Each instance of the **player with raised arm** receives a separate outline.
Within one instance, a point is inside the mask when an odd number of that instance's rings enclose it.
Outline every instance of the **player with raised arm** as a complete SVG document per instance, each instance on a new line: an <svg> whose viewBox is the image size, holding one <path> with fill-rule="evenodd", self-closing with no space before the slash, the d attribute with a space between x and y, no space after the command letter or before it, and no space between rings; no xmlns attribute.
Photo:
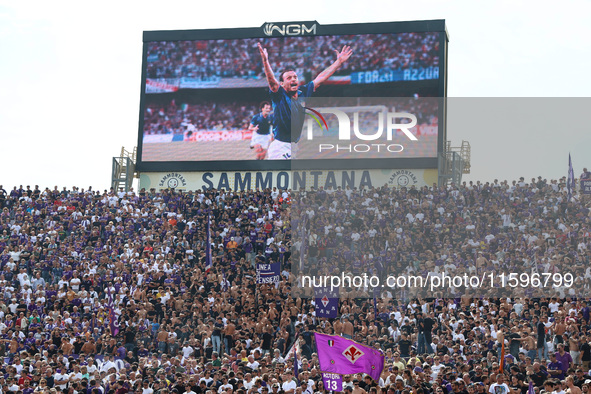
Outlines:
<svg viewBox="0 0 591 394"><path fill-rule="evenodd" d="M254 116L249 126L249 129L252 133L250 148L255 149L257 161L265 159L266 154L272 139L273 116L270 114L271 110L271 105L269 102L265 101L260 104L260 113Z"/></svg>
<svg viewBox="0 0 591 394"><path fill-rule="evenodd" d="M269 62L267 50L259 42L258 47L262 60L266 77L268 82L275 120L273 132L274 138L268 149L267 159L272 160L291 159L291 143L299 141L304 120L305 110L299 99L311 96L317 88L335 73L341 65L349 59L352 53L350 46L344 46L340 52L335 50L337 56L336 60L312 81L300 87L297 73L292 69L284 70L279 76L279 80L276 79ZM291 134L292 116L296 116L293 124L297 127Z"/></svg>

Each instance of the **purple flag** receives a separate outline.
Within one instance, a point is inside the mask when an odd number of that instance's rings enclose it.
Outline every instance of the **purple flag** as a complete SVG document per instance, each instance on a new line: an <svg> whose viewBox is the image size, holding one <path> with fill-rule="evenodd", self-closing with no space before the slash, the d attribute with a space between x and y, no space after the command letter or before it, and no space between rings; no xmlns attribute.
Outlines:
<svg viewBox="0 0 591 394"><path fill-rule="evenodd" d="M210 220L209 214L208 216L207 226L206 233L206 259L205 272L207 273L211 270L212 266L212 260L211 241Z"/></svg>
<svg viewBox="0 0 591 394"><path fill-rule="evenodd" d="M315 311L317 317L332 318L338 318L339 298L339 287L335 288L331 291L329 288L323 287L313 289L315 292Z"/></svg>
<svg viewBox="0 0 591 394"><path fill-rule="evenodd" d="M259 284L271 283L278 284L280 281L280 275L281 263L277 262L278 263L270 263L272 264L265 263L261 263L257 264L257 272L256 283Z"/></svg>
<svg viewBox="0 0 591 394"><path fill-rule="evenodd" d="M317 346L317 352L321 371L326 372L340 374L350 374L365 373L371 376L374 380L378 381L382 372L384 365L384 356L379 350L360 344L352 340L337 336L315 333L315 339Z"/></svg>
<svg viewBox="0 0 591 394"><path fill-rule="evenodd" d="M533 383L534 382L530 380L529 385L529 386L527 394L533 394L535 393Z"/></svg>
<svg viewBox="0 0 591 394"><path fill-rule="evenodd" d="M568 201L570 201L572 197L572 193L575 186L574 170L573 169L570 152L569 154L569 167L568 172L567 183Z"/></svg>
<svg viewBox="0 0 591 394"><path fill-rule="evenodd" d="M113 307L109 308L109 314L110 326L111 334L114 336L118 335L119 331L119 325L116 314L115 313Z"/></svg>
<svg viewBox="0 0 591 394"><path fill-rule="evenodd" d="M343 391L342 382L342 375L330 373L322 373L322 376L325 390L330 391L339 392Z"/></svg>
<svg viewBox="0 0 591 394"><path fill-rule="evenodd" d="M112 306L113 302L113 295L111 293L109 285L108 284L107 291L107 304L108 306Z"/></svg>

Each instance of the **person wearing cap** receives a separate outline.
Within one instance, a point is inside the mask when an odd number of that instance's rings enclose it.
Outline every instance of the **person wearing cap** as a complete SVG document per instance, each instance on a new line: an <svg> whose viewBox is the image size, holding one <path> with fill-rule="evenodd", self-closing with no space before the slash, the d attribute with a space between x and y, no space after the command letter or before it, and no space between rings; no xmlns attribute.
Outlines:
<svg viewBox="0 0 591 394"><path fill-rule="evenodd" d="M230 236L230 241L227 242L226 246L226 250L229 252L235 251L237 249L238 245L239 244L235 241L235 237L233 235L231 238Z"/></svg>
<svg viewBox="0 0 591 394"><path fill-rule="evenodd" d="M309 385L308 381L304 380L302 380L300 384L301 390L301 394L313 394L314 391L313 390Z"/></svg>
<svg viewBox="0 0 591 394"><path fill-rule="evenodd" d="M401 393L405 386L405 382L402 376L398 375L395 379L394 381L395 393L397 394Z"/></svg>
<svg viewBox="0 0 591 394"><path fill-rule="evenodd" d="M354 334L354 328L353 324L354 318L351 314L351 316L343 322L342 329L342 335L343 337L348 339L352 339Z"/></svg>

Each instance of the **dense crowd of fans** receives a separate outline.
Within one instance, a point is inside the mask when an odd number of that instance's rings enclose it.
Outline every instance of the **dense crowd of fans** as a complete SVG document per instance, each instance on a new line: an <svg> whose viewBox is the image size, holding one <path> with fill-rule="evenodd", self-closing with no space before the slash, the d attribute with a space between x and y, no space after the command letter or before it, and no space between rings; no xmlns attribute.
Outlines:
<svg viewBox="0 0 591 394"><path fill-rule="evenodd" d="M260 41L268 50L272 67L277 73L289 67L298 70L301 77L308 73L315 76L335 61L335 51L348 44L358 55L353 57L337 71L336 75L348 75L353 72L386 69L419 68L439 65L439 33L402 33L395 34L288 37L280 39L247 39L158 42L150 43L148 48L147 77L155 79L168 78L189 78L206 81L215 78L264 78L263 70L257 45Z"/></svg>
<svg viewBox="0 0 591 394"><path fill-rule="evenodd" d="M174 190L129 192L19 187L7 192L0 185L0 358L0 387L3 393L167 393L213 394L324 393L312 331L341 335L383 350L386 364L379 382L362 375L344 376L344 391L355 394L468 393L512 394L533 392L588 392L591 381L590 310L586 292L570 293L566 287L548 288L543 297L516 290L515 296L470 298L459 294L432 294L422 299L385 288L373 304L369 288L342 288L338 319L316 318L311 289L298 286L305 265L329 274L333 267L352 273L370 272L382 275L394 272L465 272L474 265L477 270L570 271L583 283L589 280L589 200L575 192L569 201L564 180L537 179L510 182L476 183L428 188L322 189L299 193L274 189L240 192L217 190L179 192ZM257 262L282 262L278 284L255 284ZM212 267L207 269L207 228L210 227ZM295 343L297 358L288 349Z"/></svg>
<svg viewBox="0 0 591 394"><path fill-rule="evenodd" d="M551 290L556 297L577 296L576 290L588 291L591 274L589 263L589 250L591 246L591 229L588 204L575 194L569 203L565 179L547 182L540 177L527 182L523 179L511 182L474 183L446 188L377 189L360 195L340 188L332 191L321 190L310 197L304 191L292 216L296 218L292 225L299 230L303 226L314 235L307 242L316 244L308 254L313 261L304 268L318 275L326 275L336 271L357 274L368 272L385 277L390 274L417 273L423 276L462 272L531 273L572 273L574 283L570 286L563 282ZM529 286L519 286L511 293L530 297L534 289ZM318 260L328 260L330 264L317 264ZM296 240L299 251L301 239Z"/></svg>
<svg viewBox="0 0 591 394"><path fill-rule="evenodd" d="M230 103L220 103L192 104L185 107L177 105L174 101L164 106L148 106L144 114L144 135L165 134L185 134L189 125L193 127L197 130L238 130L247 129L254 115L258 112L259 102L241 103L234 102Z"/></svg>

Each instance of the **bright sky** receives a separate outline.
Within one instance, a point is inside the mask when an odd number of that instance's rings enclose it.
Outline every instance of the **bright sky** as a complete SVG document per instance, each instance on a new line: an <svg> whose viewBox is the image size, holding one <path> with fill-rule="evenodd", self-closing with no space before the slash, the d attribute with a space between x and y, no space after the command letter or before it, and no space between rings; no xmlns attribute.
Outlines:
<svg viewBox="0 0 591 394"><path fill-rule="evenodd" d="M207 28L257 27L266 22L316 20L321 24L446 19L449 36L449 97L590 97L591 31L591 1L442 1L316 1L271 2L227 1L222 2L188 1L105 1L92 3L76 1L0 1L0 144L2 148L0 182L7 189L19 185L60 186L104 189L110 186L112 157L119 155L122 146L132 149L137 143L141 73L142 34L144 30L198 29ZM568 113L555 114L554 120L570 119L568 128L556 121L545 131L535 127L499 127L495 133L481 132L477 125L448 130L448 138L456 146L465 138L472 144L472 173L465 180L542 176L554 178L566 175L569 150L572 155L576 175L586 166L590 166L591 131L588 123L573 124ZM577 103L578 108L589 108L587 100ZM547 102L539 114L548 116Z"/></svg>

